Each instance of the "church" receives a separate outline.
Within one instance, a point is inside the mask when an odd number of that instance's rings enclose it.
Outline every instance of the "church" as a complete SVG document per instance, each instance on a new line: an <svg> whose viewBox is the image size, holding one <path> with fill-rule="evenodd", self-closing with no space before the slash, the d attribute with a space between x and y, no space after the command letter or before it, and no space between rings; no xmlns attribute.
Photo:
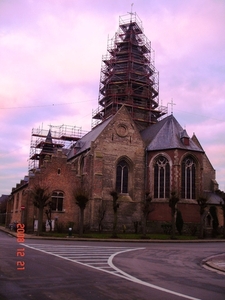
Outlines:
<svg viewBox="0 0 225 300"><path fill-rule="evenodd" d="M73 226L73 230L78 230L80 217L79 209L74 200L74 190L81 188L87 190L89 199L84 214L85 230L96 231L100 229L107 231L112 230L113 222L113 203L111 192L115 191L118 195L118 230L134 231L134 224L141 224L143 220L143 205L146 195L150 195L152 200L152 209L148 216L149 231L161 232L163 223L171 222L171 214L169 204L170 193L175 192L178 198L177 208L181 213L187 232L190 224L198 225L200 221L199 206L197 202L198 197L208 195L208 215L211 204L216 206L219 222L222 227L222 216L219 207L219 200L213 192L218 188L215 176L215 171L196 136L190 137L173 115L167 115L167 107L159 106L159 83L158 72L154 64L154 57L150 42L143 32L142 23L136 14L129 14L119 18L119 28L114 37L108 41L107 52L102 61L98 102L98 107L93 113L91 131L86 134L72 126L69 133L62 125L57 128L52 127L47 131L40 130L32 131L32 144L30 158L31 164L28 175L12 191L8 207L9 216L7 222L25 222L28 233L34 231L37 224L38 210L33 204L28 192L37 184L46 186L51 191L52 211L52 220L54 228Z"/></svg>

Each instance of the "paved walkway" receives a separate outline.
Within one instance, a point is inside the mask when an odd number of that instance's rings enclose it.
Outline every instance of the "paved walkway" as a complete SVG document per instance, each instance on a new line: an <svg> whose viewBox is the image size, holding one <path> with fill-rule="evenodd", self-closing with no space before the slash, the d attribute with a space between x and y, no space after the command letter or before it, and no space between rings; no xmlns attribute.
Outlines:
<svg viewBox="0 0 225 300"><path fill-rule="evenodd" d="M204 260L203 261L203 265L211 269L213 269L224 273L225 276L225 254L220 254L222 255L218 255L207 258Z"/></svg>
<svg viewBox="0 0 225 300"><path fill-rule="evenodd" d="M222 272L225 276L225 253L222 254L213 256L207 258L202 261L202 265L214 270ZM64 238L48 237L38 236L30 234L25 234L25 240L28 239L45 239L64 240L69 238ZM190 241L191 243L196 242L200 243L203 242L225 242L225 240L209 239L206 239L202 240L192 240ZM6 228L2 226L0 226L0 230L9 234L16 237L17 233ZM179 240L171 241L172 240L165 241L165 240L162 242L178 242L180 243L185 242L189 242L187 241L183 241ZM163 241L153 240L143 240L143 242L161 242ZM89 240L94 240L96 241L98 239L84 239L78 238L76 239L82 240L86 240L91 241ZM122 242L125 240L120 239L116 239L117 242ZM131 240L129 241L136 242L142 242L139 240ZM68 239L75 240L75 238L74 238L70 238ZM109 239L110 242L113 239ZM125 241L128 242L127 238Z"/></svg>

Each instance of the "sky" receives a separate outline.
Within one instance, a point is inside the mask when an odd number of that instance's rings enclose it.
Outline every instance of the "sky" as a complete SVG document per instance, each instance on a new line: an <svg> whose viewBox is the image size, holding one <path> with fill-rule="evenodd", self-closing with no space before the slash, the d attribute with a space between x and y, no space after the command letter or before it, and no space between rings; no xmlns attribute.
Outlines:
<svg viewBox="0 0 225 300"><path fill-rule="evenodd" d="M138 0L134 1L122 0L0 0L0 194L10 194L13 187L28 174L28 165L32 128L43 128L48 129L50 125L70 125L80 127L87 131L91 130L92 111L98 108L99 83L102 58L107 52L107 40L113 37L119 26L119 17L131 12L136 13L142 22L144 33L150 41L155 53L155 65L159 73L159 94L160 104L168 107L169 114L173 113L181 126L185 128L190 137L195 133L213 166L216 171L216 177L220 189L225 191L225 16L225 0ZM171 100L175 104L170 106Z"/></svg>

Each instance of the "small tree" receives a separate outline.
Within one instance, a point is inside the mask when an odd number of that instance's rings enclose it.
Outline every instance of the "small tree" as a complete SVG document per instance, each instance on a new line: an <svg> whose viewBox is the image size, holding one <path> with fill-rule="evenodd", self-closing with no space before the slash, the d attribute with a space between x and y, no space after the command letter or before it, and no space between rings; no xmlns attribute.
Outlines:
<svg viewBox="0 0 225 300"><path fill-rule="evenodd" d="M218 233L218 228L219 224L217 214L217 210L216 206L211 206L209 210L209 211L211 215L213 220L212 223L213 226L212 237L216 237Z"/></svg>
<svg viewBox="0 0 225 300"><path fill-rule="evenodd" d="M200 224L200 232L199 236L202 240L204 237L204 219L205 209L207 206L206 201L207 203L207 199L204 197L202 196L197 199L198 204L200 207L200 219L201 217Z"/></svg>
<svg viewBox="0 0 225 300"><path fill-rule="evenodd" d="M176 196L176 192L172 191L174 192L171 192L171 196L169 200L169 206L171 210L172 227L172 231L171 238L174 239L175 239L176 220L176 206L179 200L180 199Z"/></svg>
<svg viewBox="0 0 225 300"><path fill-rule="evenodd" d="M151 201L152 203L152 198L149 193L146 193L145 196L145 198L142 204L143 219L143 223L142 227L143 231L143 238L146 238L146 227L149 214L153 211L153 208L151 204L152 204Z"/></svg>
<svg viewBox="0 0 225 300"><path fill-rule="evenodd" d="M49 204L47 204L49 208L45 210L45 212L47 216L48 223L50 227L50 232L52 232L52 222L51 218L52 208L52 202L51 201L47 203Z"/></svg>
<svg viewBox="0 0 225 300"><path fill-rule="evenodd" d="M100 206L99 204L98 213L98 231L101 232L103 228L103 227L102 223L105 216L106 210L106 202L105 204L102 200Z"/></svg>
<svg viewBox="0 0 225 300"><path fill-rule="evenodd" d="M43 215L44 207L48 205L49 201L51 198L51 193L49 193L49 188L47 187L42 187L42 186L38 184L34 186L34 187L31 191L31 197L33 198L33 202L34 206L38 208L39 212L38 213L38 228L37 233L39 236L42 232Z"/></svg>
<svg viewBox="0 0 225 300"><path fill-rule="evenodd" d="M74 195L75 203L79 206L80 210L80 218L79 231L79 235L81 236L83 235L84 221L84 211L89 200L88 192L83 188L79 188L74 191Z"/></svg>
<svg viewBox="0 0 225 300"><path fill-rule="evenodd" d="M112 237L115 238L117 238L117 211L119 207L119 203L117 202L118 198L118 193L115 191L111 191L110 194L113 198L113 208L114 214L113 229Z"/></svg>

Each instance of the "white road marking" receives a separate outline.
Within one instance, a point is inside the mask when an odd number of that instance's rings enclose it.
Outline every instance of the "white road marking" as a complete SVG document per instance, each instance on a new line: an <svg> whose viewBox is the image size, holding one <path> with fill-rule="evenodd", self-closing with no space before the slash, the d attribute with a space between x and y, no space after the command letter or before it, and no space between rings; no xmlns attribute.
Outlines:
<svg viewBox="0 0 225 300"><path fill-rule="evenodd" d="M167 293L181 297L186 299L197 300L201 300L198 298L192 297L190 296L175 292L174 291L163 288L160 287L149 283L138 279L138 278L132 276L123 271L116 267L113 263L113 259L116 255L125 252L123 251L116 253L110 256L109 260L108 261L109 265L116 270L118 270L119 273L123 275L126 279L139 284L150 287L154 289L156 289ZM133 250L129 250L127 251L131 251Z"/></svg>
<svg viewBox="0 0 225 300"><path fill-rule="evenodd" d="M23 243L20 244L22 245L35 250L48 254L70 261L102 271L125 279L133 282L139 284L167 293L183 298L193 300L201 300L198 298L196 298L169 290L149 283L132 276L116 267L113 263L114 257L119 254L132 251L146 249L144 248L120 247L102 247L80 246L76 246L70 245L66 246L62 245L50 245L34 244L30 245ZM86 258L83 257L86 256Z"/></svg>
<svg viewBox="0 0 225 300"><path fill-rule="evenodd" d="M219 266L225 266L225 262L216 262L215 264Z"/></svg>

